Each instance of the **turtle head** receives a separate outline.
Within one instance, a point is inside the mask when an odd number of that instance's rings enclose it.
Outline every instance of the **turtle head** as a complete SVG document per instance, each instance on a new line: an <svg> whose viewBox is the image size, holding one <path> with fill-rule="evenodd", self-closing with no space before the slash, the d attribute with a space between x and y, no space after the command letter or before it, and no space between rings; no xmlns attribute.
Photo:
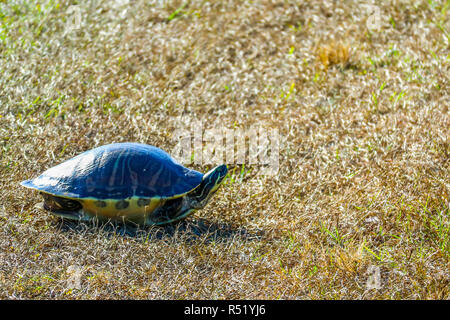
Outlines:
<svg viewBox="0 0 450 320"><path fill-rule="evenodd" d="M218 189L222 183L228 171L227 166L225 165L220 165L204 175L202 180L198 187L193 190L183 197L176 198L165 201L164 205L159 208L152 213L152 224L163 224L176 221L181 219L204 207L212 196Z"/></svg>
<svg viewBox="0 0 450 320"><path fill-rule="evenodd" d="M226 165L221 165L216 167L204 175L202 181L199 186L187 195L187 199L191 208L195 209L199 209L203 208L218 189L222 183L224 179L227 174L228 170Z"/></svg>

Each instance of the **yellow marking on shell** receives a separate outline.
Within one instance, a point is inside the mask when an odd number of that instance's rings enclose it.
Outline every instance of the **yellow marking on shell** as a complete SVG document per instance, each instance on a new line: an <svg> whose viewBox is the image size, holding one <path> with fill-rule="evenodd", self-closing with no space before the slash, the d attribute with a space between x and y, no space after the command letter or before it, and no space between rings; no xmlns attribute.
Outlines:
<svg viewBox="0 0 450 320"><path fill-rule="evenodd" d="M125 200L129 203L128 208L117 210L116 205L119 200L107 199L103 200L107 205L103 207L99 207L97 204L98 200L84 199L82 204L84 213L95 217L107 220L109 219L122 221L124 220L134 222L140 224L144 224L150 214L163 203L162 199L156 198L149 199L150 203L145 206L139 206L138 202L140 198L130 198Z"/></svg>

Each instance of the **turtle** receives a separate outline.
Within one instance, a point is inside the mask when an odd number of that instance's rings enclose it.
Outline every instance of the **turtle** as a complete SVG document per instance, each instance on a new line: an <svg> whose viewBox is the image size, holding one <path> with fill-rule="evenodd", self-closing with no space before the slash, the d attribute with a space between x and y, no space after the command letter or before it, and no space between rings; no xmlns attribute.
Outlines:
<svg viewBox="0 0 450 320"><path fill-rule="evenodd" d="M71 220L88 221L96 220L129 222L141 225L161 225L176 222L204 207L223 182L228 170L225 164L219 165L205 174L185 167L160 148L150 145L139 143L126 142L104 145L84 152L47 170L34 179L22 181L21 185L38 191L42 194L44 201L36 206L58 216Z"/></svg>

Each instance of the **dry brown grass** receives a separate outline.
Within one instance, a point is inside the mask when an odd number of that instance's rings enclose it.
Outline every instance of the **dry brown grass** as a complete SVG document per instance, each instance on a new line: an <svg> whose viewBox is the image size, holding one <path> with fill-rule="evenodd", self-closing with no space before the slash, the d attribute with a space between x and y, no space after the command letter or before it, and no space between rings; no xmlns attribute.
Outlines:
<svg viewBox="0 0 450 320"><path fill-rule="evenodd" d="M181 1L149 2L137 1L120 8L119 1L88 1L81 5L82 29L66 32L68 1L39 1L40 5L0 1L0 190L0 298L109 299L113 298L212 299L449 299L449 71L449 1L377 1L381 16L381 29L371 32L365 27L368 16L362 2L280 1L193 1L183 7ZM258 176L251 171L240 176L240 167L207 207L179 225L141 230L125 230L120 226L72 225L33 208L40 196L19 186L19 182L85 150L110 142L131 141L149 143L170 151L173 146L172 133L181 114L186 124L200 118L207 128L219 126L247 128L252 125L280 130L280 172L276 177ZM381 271L378 289L366 286L373 269ZM206 172L207 166L192 166Z"/></svg>
<svg viewBox="0 0 450 320"><path fill-rule="evenodd" d="M330 44L320 46L317 53L318 57L318 60L322 63L325 68L327 68L334 65L338 65L343 68L347 66L349 62L351 54L349 46L345 43L332 41Z"/></svg>

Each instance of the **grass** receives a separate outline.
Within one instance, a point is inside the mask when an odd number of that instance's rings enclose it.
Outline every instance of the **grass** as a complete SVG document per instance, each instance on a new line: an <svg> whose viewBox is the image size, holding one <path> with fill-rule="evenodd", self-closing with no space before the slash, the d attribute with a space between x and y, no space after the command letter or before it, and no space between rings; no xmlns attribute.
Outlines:
<svg viewBox="0 0 450 320"><path fill-rule="evenodd" d="M299 1L296 5L285 1L164 1L94 1L79 2L53 1L0 1L0 298L117 299L449 299L449 178L450 152L449 81L450 67L448 1L377 2L380 12L380 29L366 29L367 14L362 2ZM19 186L19 182L90 148L113 142L132 141L148 143L170 151L177 144L171 136L175 129L199 119L205 128L249 128L253 126L279 130L279 172L275 177L259 175L257 165L230 165L230 176L208 206L183 222L162 228L132 228L123 226L67 223L34 207L40 196ZM76 19L67 12L80 12L80 25L72 25ZM211 166L188 165L205 173Z"/></svg>

